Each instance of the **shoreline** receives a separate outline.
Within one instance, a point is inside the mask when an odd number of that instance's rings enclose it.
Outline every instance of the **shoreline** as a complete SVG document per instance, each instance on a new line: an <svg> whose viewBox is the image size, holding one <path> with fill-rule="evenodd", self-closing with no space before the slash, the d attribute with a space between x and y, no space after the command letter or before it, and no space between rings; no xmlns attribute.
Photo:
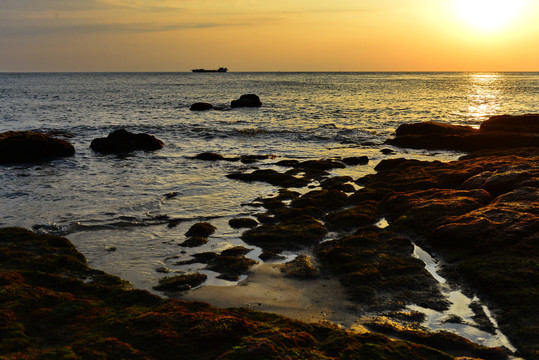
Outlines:
<svg viewBox="0 0 539 360"><path fill-rule="evenodd" d="M236 285L226 286L207 285L196 288L176 298L188 301L202 301L221 308L242 307L265 312L273 313L311 323L321 323L330 322L338 326L358 332L367 332L365 328L359 324L360 316L357 304L347 299L344 288L336 278L298 279L287 277L282 273L283 264L264 263L255 266L245 275L249 277Z"/></svg>

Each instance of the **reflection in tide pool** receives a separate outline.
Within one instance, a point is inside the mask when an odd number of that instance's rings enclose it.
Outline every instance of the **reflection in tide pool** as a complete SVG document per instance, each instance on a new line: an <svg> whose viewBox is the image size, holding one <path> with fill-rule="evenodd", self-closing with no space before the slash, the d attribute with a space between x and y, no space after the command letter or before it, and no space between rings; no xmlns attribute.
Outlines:
<svg viewBox="0 0 539 360"><path fill-rule="evenodd" d="M421 260L425 263L425 267L439 283L443 294L451 304L448 310L441 312L425 308L415 305L409 305L408 308L413 311L417 311L425 314L426 318L422 324L432 330L444 330L456 333L476 343L490 347L505 347L515 353L516 348L511 344L505 335L501 333L495 320L487 306L483 305L477 297L470 298L464 294L459 290L453 290L448 284L446 279L442 277L437 273L438 265L434 259L425 251L414 244L414 251L413 256ZM485 320L490 323L492 330L493 331L489 332L479 329L480 326L475 319L478 314L477 306L484 314Z"/></svg>

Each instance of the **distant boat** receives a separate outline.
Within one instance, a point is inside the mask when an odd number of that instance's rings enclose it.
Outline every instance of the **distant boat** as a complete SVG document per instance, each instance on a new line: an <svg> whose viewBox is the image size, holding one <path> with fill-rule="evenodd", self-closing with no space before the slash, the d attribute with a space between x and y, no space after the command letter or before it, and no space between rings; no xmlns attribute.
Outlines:
<svg viewBox="0 0 539 360"><path fill-rule="evenodd" d="M220 68L216 70L200 69L193 69L192 72L227 72L228 70L227 68L221 67Z"/></svg>

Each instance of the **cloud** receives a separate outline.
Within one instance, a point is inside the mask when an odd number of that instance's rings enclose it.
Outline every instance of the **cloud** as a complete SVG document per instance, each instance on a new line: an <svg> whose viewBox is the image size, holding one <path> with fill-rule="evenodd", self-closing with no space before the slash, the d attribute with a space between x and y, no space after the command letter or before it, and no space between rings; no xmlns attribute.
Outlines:
<svg viewBox="0 0 539 360"><path fill-rule="evenodd" d="M102 9L111 6L99 0L2 0L1 6L3 10L33 11L32 12L45 10L58 11L89 10Z"/></svg>
<svg viewBox="0 0 539 360"><path fill-rule="evenodd" d="M0 23L0 34L7 36L45 36L59 34L67 36L77 36L86 34L105 33L119 33L123 32L130 33L138 33L161 32L174 31L186 29L204 29L224 27L244 27L253 26L256 24L247 22L243 23L229 23L207 22L195 22L191 23L129 23L125 24L117 23L97 23L75 24L71 23L59 24L35 24L28 26L6 26Z"/></svg>

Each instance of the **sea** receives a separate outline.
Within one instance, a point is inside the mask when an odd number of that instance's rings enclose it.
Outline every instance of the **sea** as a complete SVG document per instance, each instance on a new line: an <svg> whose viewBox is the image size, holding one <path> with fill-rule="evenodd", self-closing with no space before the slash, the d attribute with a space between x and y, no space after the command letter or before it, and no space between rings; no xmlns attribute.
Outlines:
<svg viewBox="0 0 539 360"><path fill-rule="evenodd" d="M264 168L283 170L275 165L277 161L287 159L315 159L367 155L370 163L336 170L331 174L360 177L373 172L377 163L383 159L401 157L447 161L457 159L461 154L455 152L406 150L384 144L400 124L433 121L477 127L491 115L536 113L539 97L539 73L473 73L329 72L264 72L180 73L0 73L0 131L27 130L52 133L71 142L76 150L75 156L46 163L0 166L0 226L19 226L39 232L67 236L88 259L90 266L119 276L133 283L135 287L150 290L165 275L162 271L202 271L209 275L206 284L227 286L235 283L218 278L200 264L179 266L173 265L197 252L218 251L241 244L241 231L230 228L228 220L238 217L253 217L264 211L252 203L258 198L274 195L278 188L264 183L246 183L226 178L229 173ZM106 136L117 129L153 134L165 143L162 150L116 155L104 155L93 152L89 146L93 139ZM203 221L212 223L218 229L207 244L195 249L180 246L190 225ZM268 159L251 164L223 161L200 161L192 158L202 152L214 152L227 156L250 155L270 155ZM243 94L258 94L263 105L259 108L230 108L230 102ZM217 109L201 112L189 111L194 102L211 102ZM253 247L249 256L259 261L260 250ZM179 222L177 227L168 227L171 220Z"/></svg>

